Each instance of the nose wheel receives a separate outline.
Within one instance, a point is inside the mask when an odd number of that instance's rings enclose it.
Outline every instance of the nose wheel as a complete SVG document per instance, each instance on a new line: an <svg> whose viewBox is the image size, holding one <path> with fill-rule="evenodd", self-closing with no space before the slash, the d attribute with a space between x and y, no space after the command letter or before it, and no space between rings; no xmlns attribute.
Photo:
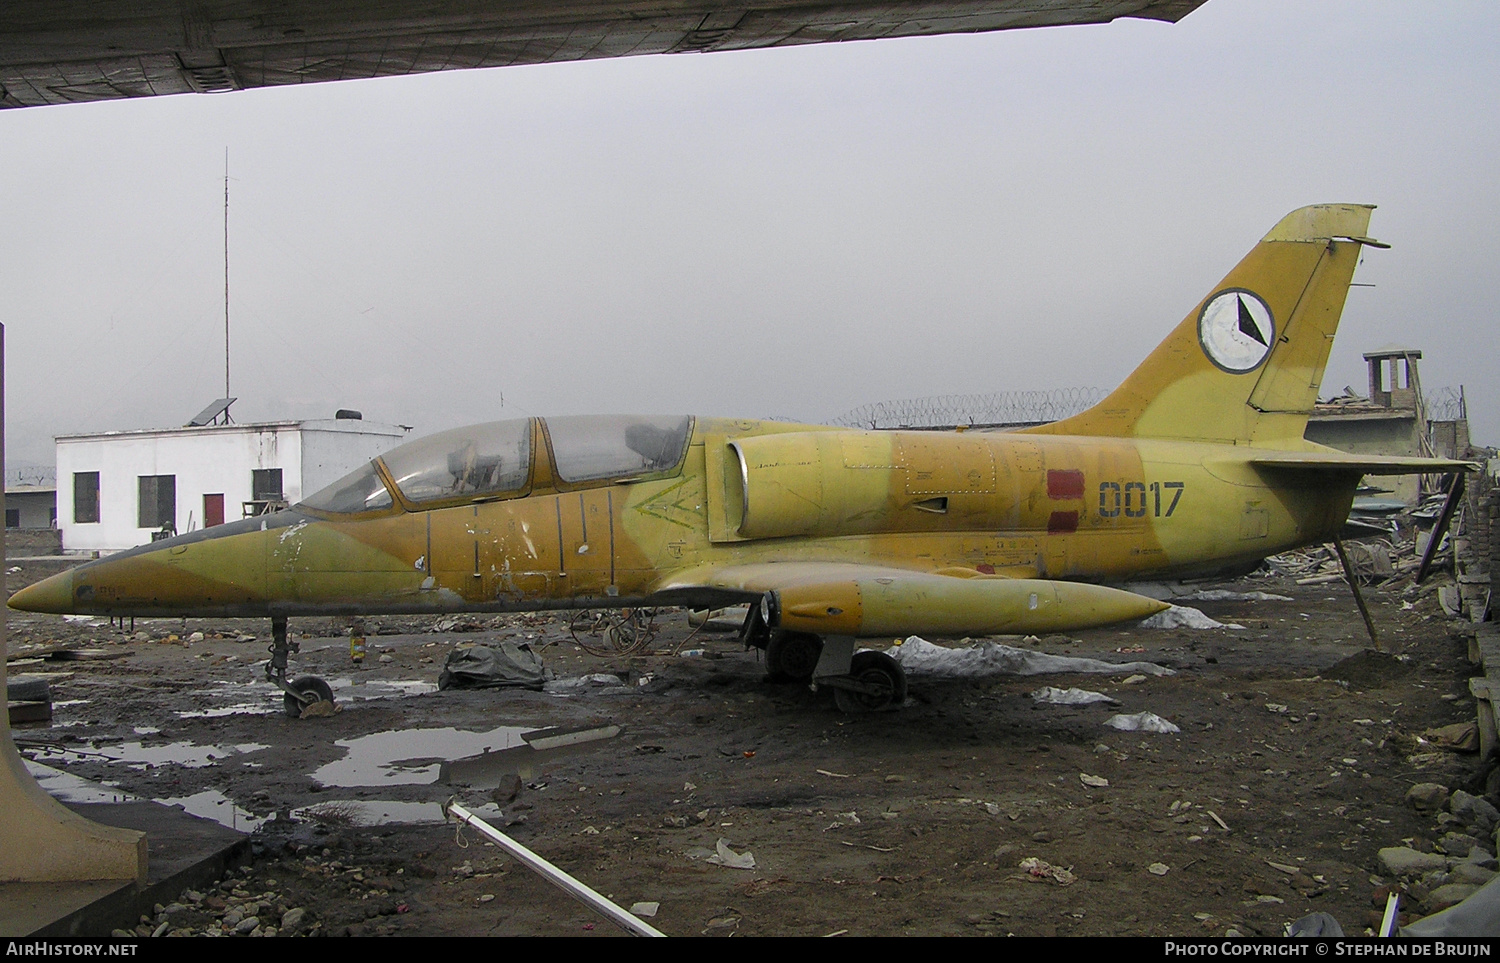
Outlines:
<svg viewBox="0 0 1500 963"><path fill-rule="evenodd" d="M300 650L299 644L289 638L286 617L272 617L272 641L269 647L270 657L266 665L266 679L284 692L284 711L290 718L304 718L310 715L330 714L334 704L333 692L327 682L315 676L306 676L289 683L287 677L289 655ZM315 706L326 707L327 712L307 711Z"/></svg>
<svg viewBox="0 0 1500 963"><path fill-rule="evenodd" d="M326 706L329 710L333 707L334 699L330 685L324 680L318 677L309 676L300 678L289 684L284 699L284 708L286 715L292 718L302 718L306 715L318 714L314 707ZM314 708L312 714L307 711Z"/></svg>

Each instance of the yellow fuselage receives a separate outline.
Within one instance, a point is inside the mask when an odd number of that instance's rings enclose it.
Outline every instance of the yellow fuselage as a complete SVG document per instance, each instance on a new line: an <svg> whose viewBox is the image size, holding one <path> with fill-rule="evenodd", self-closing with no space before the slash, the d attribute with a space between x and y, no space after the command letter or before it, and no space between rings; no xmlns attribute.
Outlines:
<svg viewBox="0 0 1500 963"><path fill-rule="evenodd" d="M420 510L397 501L385 511L342 516L297 508L171 539L90 563L16 594L16 608L118 615L263 615L525 610L650 603L681 571L790 562L849 563L960 577L1115 582L1146 576L1188 576L1250 564L1270 553L1331 537L1348 513L1357 473L1337 484L1297 485L1248 464L1246 447L1170 441L979 432L855 431L771 423L699 419L677 467L645 477L568 486L554 474L541 421L533 428L536 453L526 487L508 496ZM686 591L671 600L693 602L696 593Z"/></svg>

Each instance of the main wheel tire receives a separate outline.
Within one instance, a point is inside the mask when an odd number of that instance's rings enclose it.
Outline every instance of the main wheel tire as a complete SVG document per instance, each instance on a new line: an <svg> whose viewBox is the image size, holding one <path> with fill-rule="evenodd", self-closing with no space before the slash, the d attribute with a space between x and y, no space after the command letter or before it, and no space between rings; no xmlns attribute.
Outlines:
<svg viewBox="0 0 1500 963"><path fill-rule="evenodd" d="M906 675L899 664L887 654L873 651L863 651L855 654L851 661L850 677L863 684L880 688L880 694L859 692L838 688L834 689L835 703L841 711L852 714L897 708L905 702L907 691Z"/></svg>
<svg viewBox="0 0 1500 963"><path fill-rule="evenodd" d="M284 697L284 708L287 715L292 718L301 718L305 706L315 702L333 702L334 698L331 688L327 682L318 677L304 677L294 681L289 685L294 690L309 700L305 703L288 692Z"/></svg>
<svg viewBox="0 0 1500 963"><path fill-rule="evenodd" d="M767 673L773 682L805 682L810 681L822 652L822 640L816 635L794 632L778 632L773 634L766 648Z"/></svg>

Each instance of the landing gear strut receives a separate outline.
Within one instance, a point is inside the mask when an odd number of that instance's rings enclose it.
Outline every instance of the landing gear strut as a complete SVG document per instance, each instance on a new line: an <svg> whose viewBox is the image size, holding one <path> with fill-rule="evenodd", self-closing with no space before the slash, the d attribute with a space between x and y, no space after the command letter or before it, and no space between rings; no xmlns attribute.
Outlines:
<svg viewBox="0 0 1500 963"><path fill-rule="evenodd" d="M284 692L284 710L289 717L301 718L309 707L316 703L324 702L332 705L334 699L331 687L323 679L310 675L287 683L288 654L300 651L300 644L288 638L287 621L286 617L272 617L272 641L269 647L270 657L266 665L266 679Z"/></svg>
<svg viewBox="0 0 1500 963"><path fill-rule="evenodd" d="M825 686L834 690L835 703L841 711L851 714L896 709L904 704L907 694L906 674L898 662L887 654L874 651L855 652L856 640L849 636L830 636L825 639L814 634L780 629L780 603L775 592L764 595L759 605L751 604L739 638L746 646L764 649L769 682L807 682L814 691Z"/></svg>

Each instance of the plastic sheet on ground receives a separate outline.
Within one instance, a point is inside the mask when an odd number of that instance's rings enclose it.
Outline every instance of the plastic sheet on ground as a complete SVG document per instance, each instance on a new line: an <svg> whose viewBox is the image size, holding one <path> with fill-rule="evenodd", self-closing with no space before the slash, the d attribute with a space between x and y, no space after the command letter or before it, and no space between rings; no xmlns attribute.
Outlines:
<svg viewBox="0 0 1500 963"><path fill-rule="evenodd" d="M627 688L619 676L607 673L594 673L581 676L548 681L545 686L545 691L552 693L564 693L591 690L608 689L623 689Z"/></svg>
<svg viewBox="0 0 1500 963"><path fill-rule="evenodd" d="M502 641L492 645L479 645L455 650L450 653L439 676L438 689L487 688L506 688L517 687L541 691L545 681L542 659L525 643Z"/></svg>
<svg viewBox="0 0 1500 963"><path fill-rule="evenodd" d="M756 869L756 863L752 854L748 851L741 853L736 853L730 848L725 839L721 838L716 841L716 851L714 855L708 857L707 862L729 868L744 869Z"/></svg>
<svg viewBox="0 0 1500 963"><path fill-rule="evenodd" d="M901 644L892 648L889 653L908 673L943 678L973 678L994 675L1032 675L1054 673L1125 675L1143 673L1155 676L1172 675L1174 670L1149 662L1115 663L1086 658L1057 656L992 642L958 648L947 648L933 644L917 636L910 636Z"/></svg>
<svg viewBox="0 0 1500 963"><path fill-rule="evenodd" d="M1138 594L1164 601L1292 601L1290 597L1259 591L1237 591L1226 589L1213 589L1203 588L1201 583L1192 584L1180 582L1144 581L1113 586Z"/></svg>
<svg viewBox="0 0 1500 963"><path fill-rule="evenodd" d="M1030 693L1032 699L1037 703L1071 705L1081 705L1097 703L1117 704L1117 700L1102 693L1076 688L1061 689L1056 687L1049 686L1041 688Z"/></svg>
<svg viewBox="0 0 1500 963"><path fill-rule="evenodd" d="M1500 937L1500 877L1496 877L1456 905L1401 928L1398 933L1403 937L1458 938Z"/></svg>
<svg viewBox="0 0 1500 963"><path fill-rule="evenodd" d="M1201 590L1173 597L1186 601L1293 601L1292 597L1259 591L1241 592L1219 589Z"/></svg>
<svg viewBox="0 0 1500 963"><path fill-rule="evenodd" d="M1171 607L1140 622L1139 627L1146 628L1168 629L1175 628L1212 629L1220 628L1243 629L1242 625L1231 623L1220 623L1195 608L1173 605Z"/></svg>
<svg viewBox="0 0 1500 963"><path fill-rule="evenodd" d="M1161 717L1149 712L1143 712L1134 714L1118 714L1109 718L1104 724L1108 727L1123 731L1136 731L1172 734L1181 732L1177 726Z"/></svg>

